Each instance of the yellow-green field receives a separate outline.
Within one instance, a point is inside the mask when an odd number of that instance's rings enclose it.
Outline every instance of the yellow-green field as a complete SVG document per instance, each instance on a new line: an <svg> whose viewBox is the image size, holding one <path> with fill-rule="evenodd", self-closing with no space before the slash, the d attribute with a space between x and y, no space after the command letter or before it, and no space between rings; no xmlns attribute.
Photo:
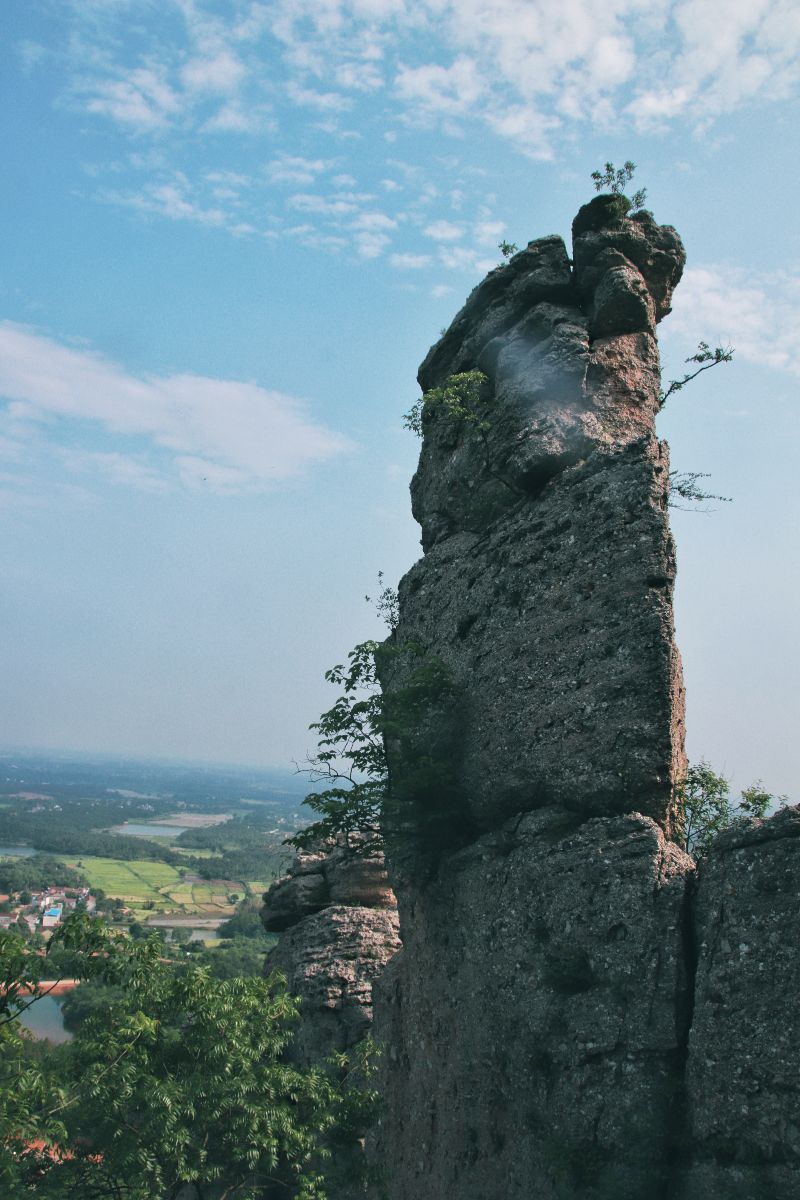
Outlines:
<svg viewBox="0 0 800 1200"><path fill-rule="evenodd" d="M76 866L80 862L80 869L89 881L90 887L101 888L110 898L118 897L131 907L140 907L147 901L152 901L157 908L172 907L162 891L177 882L180 878L177 870L168 864L146 860L123 861L111 858L88 856L65 858L69 866Z"/></svg>
<svg viewBox="0 0 800 1200"><path fill-rule="evenodd" d="M223 918L233 914L234 906L228 902L228 894L235 893L241 898L245 893L245 884L240 881L207 881L181 877L177 869L168 864L149 860L124 861L105 857L83 856L63 859L70 865L79 867L88 880L90 887L102 889L109 897L122 899L138 916L156 912L181 913Z"/></svg>

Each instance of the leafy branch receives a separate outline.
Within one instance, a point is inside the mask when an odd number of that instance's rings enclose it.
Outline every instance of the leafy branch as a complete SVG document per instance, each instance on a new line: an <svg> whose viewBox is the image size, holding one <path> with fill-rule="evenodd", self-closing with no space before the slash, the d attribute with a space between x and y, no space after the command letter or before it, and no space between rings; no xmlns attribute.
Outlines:
<svg viewBox="0 0 800 1200"><path fill-rule="evenodd" d="M688 363L700 364L697 369L684 375L681 379L671 381L666 389L659 392L659 406L663 407L669 397L678 392L704 372L723 363L728 363L732 361L734 350L732 346L722 347L718 346L712 350L705 341L700 341L698 345L697 351L685 360Z"/></svg>
<svg viewBox="0 0 800 1200"><path fill-rule="evenodd" d="M725 777L715 772L706 760L702 759L698 763L690 764L678 788L679 820L680 841L686 851L696 857L706 853L715 837L737 821L746 818L764 819L773 805L783 806L789 801L786 796L774 796L765 790L760 780L742 790L739 800L733 804L730 797L730 785Z"/></svg>
<svg viewBox="0 0 800 1200"><path fill-rule="evenodd" d="M615 195L623 196L630 201L631 210L636 211L642 208L646 200L646 189L642 188L629 197L625 196L625 188L631 182L637 165L628 159L619 170L610 162L606 162L603 171L595 170L590 174L597 192L608 191Z"/></svg>

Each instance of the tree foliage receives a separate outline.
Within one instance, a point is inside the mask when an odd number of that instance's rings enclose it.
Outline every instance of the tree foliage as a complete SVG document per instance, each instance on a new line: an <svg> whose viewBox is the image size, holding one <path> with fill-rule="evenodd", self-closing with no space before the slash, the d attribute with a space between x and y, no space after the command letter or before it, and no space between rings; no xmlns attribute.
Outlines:
<svg viewBox="0 0 800 1200"><path fill-rule="evenodd" d="M434 841L439 813L444 812L451 783L448 770L448 717L458 688L445 662L414 643L390 643L362 642L349 653L347 665L339 664L326 673L325 680L343 689L332 707L310 727L318 733L318 749L305 768L313 782L329 784L324 790L312 792L304 801L319 818L287 840L290 844L305 849L323 840L360 834L358 845L366 849L381 844L384 833L425 829ZM382 693L378 676L378 666L401 668L402 682ZM390 790L387 746L396 765ZM431 803L435 792L438 803Z"/></svg>
<svg viewBox="0 0 800 1200"><path fill-rule="evenodd" d="M489 423L479 415L478 407L487 378L483 371L473 370L451 375L443 385L429 390L417 400L403 417L404 427L419 436L423 435L425 422L437 411L454 420L463 420L475 426L484 433L489 430Z"/></svg>
<svg viewBox="0 0 800 1200"><path fill-rule="evenodd" d="M81 977L99 979L109 990L85 1017L73 1041L39 1062L28 1055L17 1017L23 1006L42 996L47 958L29 954L20 940L5 933L0 941L3 992L0 1001L0 1193L21 1200L27 1196L53 1200L175 1200L189 1184L199 1200L259 1200L272 1192L299 1200L323 1200L325 1150L321 1143L338 1123L347 1124L371 1102L371 1093L354 1092L340 1065L298 1070L283 1059L298 1016L298 1001L286 994L281 977L215 979L207 968L189 963L179 970L163 959L163 945L155 939L135 943L109 934L96 922L72 917L59 930L59 941L81 957Z"/></svg>
<svg viewBox="0 0 800 1200"><path fill-rule="evenodd" d="M632 181L636 168L636 164L629 160L624 163L622 168L615 168L614 164L610 162L605 163L603 171L595 170L590 174L597 192L607 191L615 195L625 196L626 187ZM640 189L631 196L625 198L630 200L631 209L635 211L642 208L646 200L646 189Z"/></svg>
<svg viewBox="0 0 800 1200"><path fill-rule="evenodd" d="M687 373L679 380L673 380L659 394L660 407L663 407L669 397L678 392L704 372L723 363L728 363L732 361L734 350L732 346L710 348L708 343L701 341L698 345L696 352L685 360L688 363L699 364L695 370Z"/></svg>
<svg viewBox="0 0 800 1200"><path fill-rule="evenodd" d="M744 790L736 802L731 801L729 781L723 776L715 772L706 760L702 759L697 763L689 765L678 789L681 841L686 852L696 856L705 854L716 836L739 819L747 817L764 818L773 805L787 803L786 796L776 797L766 791L760 779Z"/></svg>

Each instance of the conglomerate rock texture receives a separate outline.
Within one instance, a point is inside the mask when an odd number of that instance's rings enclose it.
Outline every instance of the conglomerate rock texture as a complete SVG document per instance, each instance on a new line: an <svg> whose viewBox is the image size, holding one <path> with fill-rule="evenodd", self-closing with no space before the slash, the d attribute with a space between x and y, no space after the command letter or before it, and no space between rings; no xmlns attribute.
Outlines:
<svg viewBox="0 0 800 1200"><path fill-rule="evenodd" d="M674 843L676 781L684 770L682 678L671 618L675 557L667 520L668 458L653 429L661 390L655 323L666 314L685 259L679 237L644 213L622 217L615 198L599 197L575 218L572 261L556 236L534 242L480 284L421 366L423 446L411 493L425 554L399 585L400 618L378 667L395 723L387 742L390 772L387 837L404 946L375 982L375 1035L384 1046L380 1082L386 1106L370 1152L384 1173L381 1200L735 1200L799 1196L797 970L798 811L742 825L721 841L699 871ZM450 681L439 699L418 687L419 667L427 662ZM467 372L473 389L455 410L440 399Z"/></svg>
<svg viewBox="0 0 800 1200"><path fill-rule="evenodd" d="M719 837L701 864L693 907L697 964L693 1016L688 1043L687 1089L692 1135L692 1157L686 1200L789 1200L800 1195L800 847L800 806L784 809L767 822L742 822Z"/></svg>
<svg viewBox="0 0 800 1200"><path fill-rule="evenodd" d="M683 768L683 694L680 661L674 642L671 596L676 562L667 520L668 454L653 432L661 395L655 324L681 274L685 254L676 232L642 213L609 229L585 231L576 236L573 267L560 237L537 240L480 283L419 370L423 391L442 386L452 375L479 370L486 377L473 419L455 419L443 408L425 407L420 465L412 483L413 510L421 525L425 555L400 583L401 622L392 643L413 643L442 659L460 687L457 750L447 769L460 796L452 818L465 837L496 826L512 814L554 804L591 816L640 811L669 827L675 778ZM402 661L384 667L382 680L388 692L402 684ZM402 792L404 763L395 758L394 787Z"/></svg>
<svg viewBox="0 0 800 1200"><path fill-rule="evenodd" d="M389 886L382 852L338 844L313 852L300 851L284 879L278 881L267 891L261 917L267 931L283 933L278 943L266 956L266 974L278 969L286 978L289 991L303 1000L301 1025L289 1051L294 1061L304 1064L319 1062L335 1052L350 1050L369 1033L372 1020L372 983L400 946L395 898Z"/></svg>
<svg viewBox="0 0 800 1200"><path fill-rule="evenodd" d="M562 809L542 809L513 820L445 860L435 879L403 909L405 947L380 978L376 1033L386 1047L383 1073L388 1109L377 1136L391 1200L554 1200L558 1197L660 1197L667 1176L681 1054L676 1002L682 1008L687 987L681 932L689 860L649 818L637 815L578 822Z"/></svg>

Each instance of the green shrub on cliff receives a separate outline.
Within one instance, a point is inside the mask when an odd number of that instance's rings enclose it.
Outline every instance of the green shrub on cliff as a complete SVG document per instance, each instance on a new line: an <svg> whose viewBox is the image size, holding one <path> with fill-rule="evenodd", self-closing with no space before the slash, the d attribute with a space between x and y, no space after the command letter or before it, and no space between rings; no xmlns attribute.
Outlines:
<svg viewBox="0 0 800 1200"><path fill-rule="evenodd" d="M731 799L729 781L723 776L715 772L707 761L702 759L697 763L689 765L678 790L681 841L685 850L696 857L705 854L716 836L741 818L752 817L763 819L774 804L786 804L787 796L776 797L766 791L760 780L742 790L739 800L734 803Z"/></svg>
<svg viewBox="0 0 800 1200"><path fill-rule="evenodd" d="M476 426L482 432L488 432L489 424L480 417L477 410L487 378L483 371L473 370L449 376L444 384L429 390L413 404L411 408L403 417L404 428L422 437L425 421L439 411L452 420L465 421Z"/></svg>
<svg viewBox="0 0 800 1200"><path fill-rule="evenodd" d="M639 189L629 199L625 194L626 187L632 181L637 165L628 159L619 170L610 162L606 162L603 171L595 170L590 174L596 191L600 193L607 191L613 195L620 196L629 201L628 208L633 211L637 211L643 207L646 199L646 189Z"/></svg>
<svg viewBox="0 0 800 1200"><path fill-rule="evenodd" d="M450 812L456 802L449 750L458 691L452 672L438 656L428 654L418 644L362 642L349 653L347 665L339 664L326 673L325 679L343 689L333 706L310 727L318 733L318 749L306 768L313 782L328 784L323 790L312 792L305 800L318 819L286 840L297 848L308 848L328 838L372 831L363 848L378 846L387 831L406 840L419 833L432 851L445 835ZM379 667L395 675L397 681L385 692L380 689ZM390 790L387 745L392 762L392 786Z"/></svg>

